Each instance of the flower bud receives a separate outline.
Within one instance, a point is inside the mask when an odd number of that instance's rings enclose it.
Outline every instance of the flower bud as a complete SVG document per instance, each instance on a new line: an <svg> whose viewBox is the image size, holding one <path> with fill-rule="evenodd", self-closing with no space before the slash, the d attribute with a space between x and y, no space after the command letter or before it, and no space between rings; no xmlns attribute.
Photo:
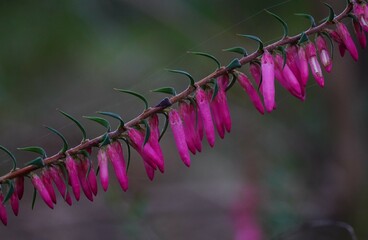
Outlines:
<svg viewBox="0 0 368 240"><path fill-rule="evenodd" d="M126 166L122 147L119 141L115 141L108 145L107 146L107 153L110 160L112 164L117 179L124 192L128 189L128 179L126 171Z"/></svg>
<svg viewBox="0 0 368 240"><path fill-rule="evenodd" d="M320 60L322 64L327 72L331 72L332 68L332 60L329 53L327 49L327 45L325 39L321 36L323 35L318 35L316 39L316 45L319 52L319 54Z"/></svg>
<svg viewBox="0 0 368 240"><path fill-rule="evenodd" d="M295 77L299 78L300 74L298 64L298 47L295 45L289 45L286 49L286 63L295 76Z"/></svg>
<svg viewBox="0 0 368 240"><path fill-rule="evenodd" d="M365 32L368 32L368 9L365 3L362 4L356 3L353 6L353 10L354 14L357 18L361 26Z"/></svg>
<svg viewBox="0 0 368 240"><path fill-rule="evenodd" d="M54 208L53 202L48 191L43 182L36 174L31 174L31 178L32 184L33 184L35 188L38 192L45 203L52 209Z"/></svg>
<svg viewBox="0 0 368 240"><path fill-rule="evenodd" d="M61 195L64 199L69 205L72 205L72 200L70 196L69 192L67 192L67 188L64 181L63 176L59 167L55 165L51 167L49 167L49 169L50 175L57 188Z"/></svg>
<svg viewBox="0 0 368 240"><path fill-rule="evenodd" d="M199 135L198 134L195 130L195 121L193 122L191 118L190 106L188 103L184 102L180 102L179 105L179 113L181 117L183 120L183 124L185 135L185 137L188 149L193 153L191 154L196 154L195 138Z"/></svg>
<svg viewBox="0 0 368 240"><path fill-rule="evenodd" d="M203 127L206 134L206 137L208 142L211 147L213 147L215 142L214 125L212 120L210 106L209 101L207 95L204 90L199 87L198 87L196 91L195 98L196 96L196 101L199 113L203 122Z"/></svg>
<svg viewBox="0 0 368 240"><path fill-rule="evenodd" d="M210 100L210 108L212 113L212 117L214 124L221 139L223 139L225 135L225 128L222 122L221 114L222 114L219 104L218 99L218 93L215 98L216 99ZM213 92L212 88L211 90L207 91L208 99L213 99L212 98Z"/></svg>
<svg viewBox="0 0 368 240"><path fill-rule="evenodd" d="M79 159L78 164L77 162L78 169L77 167L78 172L78 176L81 188L82 188L84 194L87 198L88 200L93 201L93 195L90 186L88 182L88 178L87 174L88 168L88 163L84 160Z"/></svg>
<svg viewBox="0 0 368 240"><path fill-rule="evenodd" d="M226 87L228 86L229 80L229 76L227 74L220 76L218 79L218 86L219 84L218 95L217 100L219 105L220 111L223 114L220 114L221 119L226 131L229 132L231 131L232 124L230 112L227 100L226 93Z"/></svg>
<svg viewBox="0 0 368 240"><path fill-rule="evenodd" d="M100 181L103 189L106 192L108 188L109 182L108 163L108 157L106 151L107 150L103 147L101 147L98 151L97 155L99 168Z"/></svg>
<svg viewBox="0 0 368 240"><path fill-rule="evenodd" d="M262 102L257 92L254 88L253 86L246 75L242 73L239 72L238 76L237 77L238 81L241 86L245 91L248 95L253 104L258 111L262 114L264 114L264 107Z"/></svg>
<svg viewBox="0 0 368 240"><path fill-rule="evenodd" d="M346 48L354 60L357 61L358 59L358 52L356 47L347 28L343 23L339 22L336 23L337 28L337 32L339 35Z"/></svg>
<svg viewBox="0 0 368 240"><path fill-rule="evenodd" d="M308 63L305 51L303 47L299 47L298 52L298 66L300 74L300 83L302 90L304 97L305 95L305 89L309 78L309 74Z"/></svg>
<svg viewBox="0 0 368 240"><path fill-rule="evenodd" d="M15 216L18 216L19 210L19 199L17 194L17 190L16 192L15 190L10 198L10 202L12 210Z"/></svg>
<svg viewBox="0 0 368 240"><path fill-rule="evenodd" d="M15 190L17 191L17 195L20 201L22 199L24 191L24 176L20 176L16 178L15 179Z"/></svg>
<svg viewBox="0 0 368 240"><path fill-rule="evenodd" d="M203 138L203 125L201 117L200 119L200 114L197 112L195 107L193 103L190 103L188 107L188 111L189 117L188 121L193 125L193 131L192 138L193 136L194 145L197 151L200 152L202 151L202 142L201 142ZM200 134L202 134L202 138L201 138ZM199 129L200 127L201 129L201 130Z"/></svg>
<svg viewBox="0 0 368 240"><path fill-rule="evenodd" d="M324 77L323 77L321 68L317 58L316 51L314 44L312 42L308 42L305 47L307 59L308 59L308 62L311 69L312 74L314 77L319 86L324 87Z"/></svg>
<svg viewBox="0 0 368 240"><path fill-rule="evenodd" d="M70 184L72 187L73 192L75 197L78 202L80 198L80 185L78 175L78 168L77 164L73 158L69 155L67 155L65 162L68 173Z"/></svg>
<svg viewBox="0 0 368 240"><path fill-rule="evenodd" d="M353 20L353 24L356 35L358 40L360 44L363 49L366 48L367 42L365 32L362 31L362 28L358 21Z"/></svg>
<svg viewBox="0 0 368 240"><path fill-rule="evenodd" d="M55 203L56 205L56 197L55 192L52 185L51 177L48 170L44 169L43 169L41 173L41 179L45 186L54 204Z"/></svg>
<svg viewBox="0 0 368 240"><path fill-rule="evenodd" d="M262 56L261 61L262 83L262 94L264 98L264 102L267 112L271 112L274 109L275 105L275 91L274 80L275 76L274 63L272 56L266 49L264 53Z"/></svg>

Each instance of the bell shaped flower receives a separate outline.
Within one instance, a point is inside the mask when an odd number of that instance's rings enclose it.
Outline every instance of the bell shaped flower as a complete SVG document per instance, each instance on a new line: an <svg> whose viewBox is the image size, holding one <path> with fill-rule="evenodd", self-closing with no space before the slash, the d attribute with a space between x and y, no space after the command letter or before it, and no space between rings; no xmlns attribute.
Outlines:
<svg viewBox="0 0 368 240"><path fill-rule="evenodd" d="M56 197L54 189L52 184L52 180L49 171L47 169L43 169L43 171L41 173L41 179L43 182L45 186L48 191L51 198L54 204L55 203L56 205Z"/></svg>
<svg viewBox="0 0 368 240"><path fill-rule="evenodd" d="M108 188L109 182L108 162L108 156L105 147L101 147L98 151L97 155L99 170L100 179L101 185L104 191L106 192Z"/></svg>

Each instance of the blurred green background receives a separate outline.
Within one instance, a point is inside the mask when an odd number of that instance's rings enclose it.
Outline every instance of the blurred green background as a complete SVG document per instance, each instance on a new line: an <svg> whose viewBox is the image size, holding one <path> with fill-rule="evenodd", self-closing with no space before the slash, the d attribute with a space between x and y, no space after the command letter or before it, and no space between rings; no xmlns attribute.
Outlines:
<svg viewBox="0 0 368 240"><path fill-rule="evenodd" d="M344 221L353 226L361 240L368 237L367 176L367 120L368 114L367 75L367 52L360 51L360 59L357 64L348 56L341 59L336 50L333 73L326 76L326 87L322 90L310 78L306 103L301 103L279 87L277 94L277 111L261 117L237 84L228 94L234 129L224 140L216 139L216 148L210 149L206 143L203 152L192 157L192 165L189 170L182 164L173 144L171 130L162 141L167 166L165 175L157 174L154 182L148 181L140 158L134 152L130 174L130 190L124 194L114 181L107 193L100 192L92 204L84 199L69 208L60 198L55 210L48 209L39 199L33 212L31 208L32 187L28 185L25 198L21 203L20 217L14 218L8 209L9 227L0 226L1 239L69 239L239 239L239 219L250 212L242 207L252 209L252 218L265 240L289 231L298 230L296 234L287 234L283 239L350 239L344 231L335 226L312 228L298 226L315 220ZM21 164L37 156L33 154L16 151L17 147L36 145L44 147L50 156L61 148L60 140L47 132L43 125L49 125L63 132L72 146L78 144L81 138L79 130L55 110L61 109L78 118L85 124L90 138L103 133L104 129L80 117L84 115L93 115L99 110L117 112L127 121L139 114L143 107L141 102L133 97L112 91L114 87L134 90L145 94L153 106L165 95L152 93L148 90L164 86L173 86L179 91L186 87L187 81L184 77L168 73L165 68L184 69L198 80L214 70L214 64L207 59L187 54L187 50L208 52L218 57L225 65L237 55L222 52L223 48L244 45L250 52L256 50L256 44L235 34L255 34L268 43L277 40L282 34L282 29L278 22L262 10L266 8L288 21L291 35L308 28L308 21L292 14L301 12L310 13L320 20L329 13L320 1L280 0L249 1L189 0L146 1L142 0L16 1L2 0L0 6L0 143L13 151ZM0 173L5 174L11 167L11 161L1 152ZM343 9L345 1L327 1L336 7L336 13Z"/></svg>

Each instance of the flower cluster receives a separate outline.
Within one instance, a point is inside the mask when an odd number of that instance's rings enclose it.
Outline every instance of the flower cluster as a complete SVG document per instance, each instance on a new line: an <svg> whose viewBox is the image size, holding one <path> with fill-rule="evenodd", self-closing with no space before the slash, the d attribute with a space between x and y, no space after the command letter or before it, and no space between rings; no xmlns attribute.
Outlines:
<svg viewBox="0 0 368 240"><path fill-rule="evenodd" d="M109 184L109 165L111 164L118 182L123 191L128 191L128 174L129 161L125 160L126 155L123 150L120 140L126 141L129 152L131 147L136 150L142 159L148 178L153 181L157 169L163 174L165 170L164 155L159 142L164 131L160 132L160 127L158 114L165 115L167 123L171 128L180 158L187 167L191 165L190 153L195 154L202 151L202 143L205 136L210 147L214 147L216 131L220 138L224 138L226 133L230 133L232 125L229 107L227 101L227 93L236 80L245 91L255 108L262 114L271 112L276 109L275 91L275 80L291 94L302 101L306 100L306 88L310 72L319 86L323 87L325 83L322 69L329 73L332 69L332 53L328 48L327 39L338 44L341 57L347 50L354 60L358 60L358 51L346 26L341 20L348 16L352 17L353 25L357 38L362 48L366 47L366 33L368 29L368 8L365 2L357 0L350 3L343 14L336 17L332 14L332 19L326 19L336 29L328 29L326 23L312 27L309 31L292 38L284 38L275 44L264 47L260 43L260 49L251 55L246 55L240 60L234 61L235 65L220 68L214 73L195 83L193 78L188 89L179 94L170 88L165 88L165 92L170 92L175 96L171 99L165 98L157 107L149 108L146 100L140 95L132 93L145 101L146 109L140 116L125 125L118 114L108 113L103 114L117 118L122 122L116 131L111 132L107 120L94 118L109 129L104 135L91 140L85 139L85 132L80 123L68 116L72 120L76 122L84 134L84 138L81 144L68 151L64 137L64 149L53 157L47 158L43 150L32 148L32 151L43 153L43 157L21 169L16 168L16 163L10 173L0 178L0 183L7 186L7 194L4 187L0 189L0 218L4 225L8 224L5 204L8 200L15 215L19 214L19 200L23 197L24 187L24 176L29 177L35 189L48 207L53 208L57 201L54 186L67 204L72 205L72 193L76 201L80 201L81 191L91 202L98 193L98 175L103 190L107 191ZM254 82L244 73L234 69L240 67L249 62L249 70ZM93 147L97 149L98 168L96 170L91 157ZM178 103L178 109L174 108L173 103ZM6 150L11 156L15 162L15 157ZM43 169L37 174L36 169ZM310 39L315 34L315 40Z"/></svg>

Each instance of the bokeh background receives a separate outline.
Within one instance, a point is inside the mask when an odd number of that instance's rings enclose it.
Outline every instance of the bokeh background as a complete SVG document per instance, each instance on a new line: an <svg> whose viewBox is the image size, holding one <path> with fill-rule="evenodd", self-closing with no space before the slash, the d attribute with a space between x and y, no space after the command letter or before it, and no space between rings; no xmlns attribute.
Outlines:
<svg viewBox="0 0 368 240"><path fill-rule="evenodd" d="M84 198L69 208L59 197L55 210L49 210L39 198L31 211L32 188L28 182L19 217L14 218L8 208L9 227L0 226L0 239L53 239L57 240L92 239L287 239L349 239L349 235L339 222L345 222L354 227L359 239L368 239L367 148L368 97L367 92L367 52L360 51L360 60L356 64L348 55L341 59L336 50L333 73L326 76L326 86L322 90L310 79L306 102L302 103L278 87L276 112L260 116L238 85L231 89L228 96L233 122L233 130L224 140L216 139L216 145L212 150L206 143L202 153L192 157L192 166L188 169L180 161L169 130L162 142L167 166L165 174L157 174L153 182L148 181L140 158L134 152L130 172L130 190L124 194L113 179L107 194L100 191L93 204ZM207 59L187 54L188 50L209 52L226 64L237 55L221 51L225 48L242 45L250 51L256 50L256 43L235 35L239 33L257 35L266 42L277 40L282 34L282 29L278 22L262 10L266 8L278 14L288 22L292 35L308 28L308 20L292 15L299 12L310 13L320 20L328 14L328 10L320 1L280 0L247 1L193 0L118 0L12 1L2 0L0 7L0 143L13 151L21 164L37 156L19 151L15 148L35 145L44 147L50 156L61 148L61 141L42 126L49 125L61 131L72 145L77 145L81 138L79 130L55 110L61 109L80 119L87 129L90 138L103 133L103 128L82 118L99 110L117 112L127 121L139 114L143 107L141 102L133 97L112 91L114 87L134 90L145 94L153 106L165 95L150 93L151 89L164 86L173 86L179 91L186 87L187 81L184 77L168 73L165 68L184 69L198 80L214 70L214 64ZM1 152L0 173L5 174L11 167L10 159ZM345 1L328 1L338 12L343 9Z"/></svg>

